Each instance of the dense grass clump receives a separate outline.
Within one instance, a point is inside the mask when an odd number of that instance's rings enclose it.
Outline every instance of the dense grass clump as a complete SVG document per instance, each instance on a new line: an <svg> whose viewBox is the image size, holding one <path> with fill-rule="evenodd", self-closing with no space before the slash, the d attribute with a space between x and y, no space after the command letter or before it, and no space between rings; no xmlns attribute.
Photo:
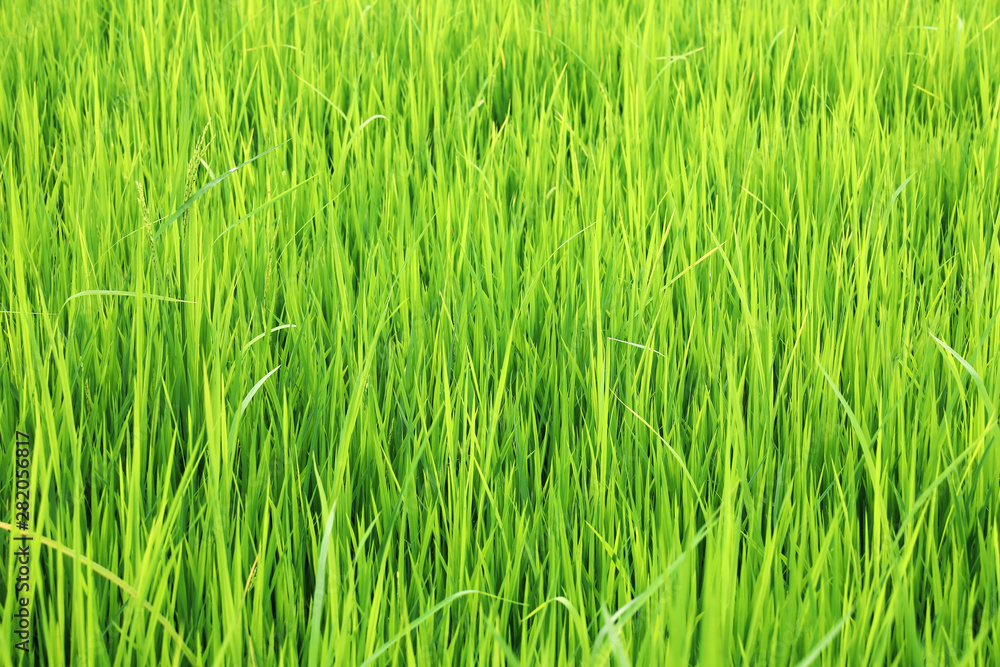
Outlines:
<svg viewBox="0 0 1000 667"><path fill-rule="evenodd" d="M982 664L1000 656L1000 448L996 447L1000 383L1000 5L994 2L595 2L572 0L449 3L442 0L105 2L5 0L0 6L0 480L0 598L0 664L173 665ZM15 436L30 436L31 642L27 656L16 647Z"/></svg>

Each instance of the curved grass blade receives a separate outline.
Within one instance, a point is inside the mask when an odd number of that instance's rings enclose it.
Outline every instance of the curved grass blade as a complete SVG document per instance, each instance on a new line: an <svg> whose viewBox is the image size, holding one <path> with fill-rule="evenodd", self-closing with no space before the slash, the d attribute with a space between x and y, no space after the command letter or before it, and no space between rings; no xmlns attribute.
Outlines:
<svg viewBox="0 0 1000 667"><path fill-rule="evenodd" d="M977 388L984 403L989 410L991 417L996 414L996 410L983 381L981 377L968 361L966 360L944 341L938 338L933 333L928 332L931 337L941 347L959 362L971 376Z"/></svg>
<svg viewBox="0 0 1000 667"><path fill-rule="evenodd" d="M590 664L591 648L587 628L583 617L570 600L562 596L555 596L544 601L534 610L522 618L522 623L541 611L552 603L558 603L566 608L574 625L580 640L580 645L584 653L584 658L581 664Z"/></svg>
<svg viewBox="0 0 1000 667"><path fill-rule="evenodd" d="M474 590L463 590L449 596L434 606L415 620L411 622L399 633L372 653L365 661L361 663L360 667L365 667L373 662L401 639L408 633L423 623L431 618L434 614L448 606L457 599L470 595L486 595L482 591Z"/></svg>
<svg viewBox="0 0 1000 667"><path fill-rule="evenodd" d="M659 439L662 444L678 463L693 491L705 517L709 516L708 509L702 497L701 491L695 482L683 458L644 418L635 411L619 397L616 392L612 391L614 396L632 415L638 419Z"/></svg>
<svg viewBox="0 0 1000 667"><path fill-rule="evenodd" d="M177 303L195 304L195 301L179 299L152 294L129 291L117 290L85 290L72 295L65 300L63 307L70 301L85 296L125 296L145 298L162 301Z"/></svg>
<svg viewBox="0 0 1000 667"><path fill-rule="evenodd" d="M838 399L847 414L849 420L858 439L861 444L866 465L868 467L872 482L876 489L879 482L878 471L870 447L871 441L870 437L857 418L854 412L830 376L825 370L817 358L817 365Z"/></svg>
<svg viewBox="0 0 1000 667"><path fill-rule="evenodd" d="M909 177L903 181L903 182L895 191L891 198L888 206L886 210L890 210L892 206L902 193L906 186L913 178L916 175L914 174Z"/></svg>
<svg viewBox="0 0 1000 667"><path fill-rule="evenodd" d="M348 115L334 103L324 94L314 86L296 73L293 73L300 81L314 91L336 111L345 121L349 121Z"/></svg>
<svg viewBox="0 0 1000 667"><path fill-rule="evenodd" d="M376 114L363 121L359 126L352 134L345 146L345 155L347 150L349 150L355 140L363 129L372 122L377 119L383 119L388 121L387 117L381 114Z"/></svg>
<svg viewBox="0 0 1000 667"><path fill-rule="evenodd" d="M246 343L241 350L241 353L245 353L254 343L264 338L269 333L273 333L281 330L293 328L297 328L297 325L293 324L283 324L275 327L267 331L261 333Z"/></svg>
<svg viewBox="0 0 1000 667"><path fill-rule="evenodd" d="M269 378L280 369L280 365L278 365L259 380L252 388L243 400L237 413L235 414L230 428L229 439L231 446L236 436L236 431L241 417L249 403L255 395Z"/></svg>
<svg viewBox="0 0 1000 667"><path fill-rule="evenodd" d="M638 348L644 350L648 350L664 358L667 358L664 354L652 348L636 343L625 340L612 337L608 336L607 339L616 342L621 343Z"/></svg>
<svg viewBox="0 0 1000 667"><path fill-rule="evenodd" d="M191 663L196 665L201 663L187 646L182 636L167 618L157 612L149 602L139 596L138 591L114 573L85 556L79 554L72 549L47 537L35 533L30 536L47 547L72 558L116 586L125 593L140 603L148 611L153 614L166 633L178 643L185 656ZM0 521L0 528L12 534L12 526L7 523Z"/></svg>
<svg viewBox="0 0 1000 667"><path fill-rule="evenodd" d="M246 161L233 167L200 188L173 213L167 219L163 226L151 239L155 240L158 238L182 215L190 208L192 204L217 185L226 179L239 169L249 164L287 144L289 140L286 141L262 152Z"/></svg>

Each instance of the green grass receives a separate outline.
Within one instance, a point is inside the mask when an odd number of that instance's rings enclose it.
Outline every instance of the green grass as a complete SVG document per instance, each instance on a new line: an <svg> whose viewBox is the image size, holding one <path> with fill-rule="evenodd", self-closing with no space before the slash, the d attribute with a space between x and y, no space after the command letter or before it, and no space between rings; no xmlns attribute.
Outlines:
<svg viewBox="0 0 1000 667"><path fill-rule="evenodd" d="M603 3L563 0L449 3L442 0L166 2L4 1L0 7L0 488L0 665L324 665L995 664L1000 654L1000 453L995 445L1000 391L1000 4L990 1ZM14 649L14 430L31 435L31 654Z"/></svg>

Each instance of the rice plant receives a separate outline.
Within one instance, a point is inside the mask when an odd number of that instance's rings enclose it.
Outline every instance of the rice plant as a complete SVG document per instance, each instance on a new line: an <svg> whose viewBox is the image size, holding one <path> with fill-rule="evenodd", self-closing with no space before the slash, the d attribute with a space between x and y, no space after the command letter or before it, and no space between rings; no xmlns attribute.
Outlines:
<svg viewBox="0 0 1000 667"><path fill-rule="evenodd" d="M0 665L361 665L996 664L1000 655L1000 454L996 445L1000 392L1000 3L958 0L648 2L379 0L370 4L318 0L206 2L5 0L0 12L0 499Z"/></svg>

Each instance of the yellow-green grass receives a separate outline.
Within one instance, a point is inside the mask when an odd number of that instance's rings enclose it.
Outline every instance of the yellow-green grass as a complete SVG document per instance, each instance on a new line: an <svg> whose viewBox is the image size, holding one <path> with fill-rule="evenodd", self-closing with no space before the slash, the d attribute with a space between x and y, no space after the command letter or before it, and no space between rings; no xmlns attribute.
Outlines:
<svg viewBox="0 0 1000 667"><path fill-rule="evenodd" d="M164 0L118 3L6 0L0 6L0 499L0 664L113 665L986 664L1000 656L1000 454L995 446L1000 390L1000 27L998 2L533 2ZM15 648L15 430L31 436L31 643L28 655Z"/></svg>

